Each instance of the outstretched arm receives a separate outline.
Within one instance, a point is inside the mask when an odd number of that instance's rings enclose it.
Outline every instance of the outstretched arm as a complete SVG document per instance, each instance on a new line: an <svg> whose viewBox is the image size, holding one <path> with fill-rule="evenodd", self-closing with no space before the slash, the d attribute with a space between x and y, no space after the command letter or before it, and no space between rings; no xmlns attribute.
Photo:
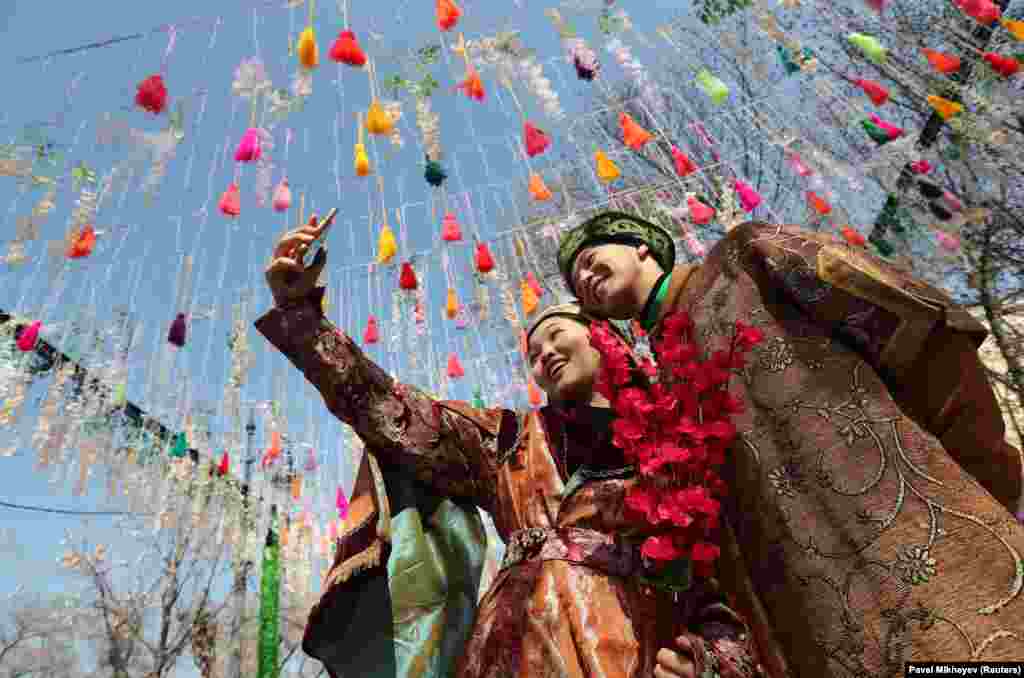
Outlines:
<svg viewBox="0 0 1024 678"><path fill-rule="evenodd" d="M480 410L459 402L435 400L415 387L399 383L366 356L353 340L324 317L321 308L323 288L316 288L305 298L270 311L256 321L256 328L301 371L320 392L329 410L343 422L352 426L366 445L384 461L409 467L420 480L442 495L466 499L490 510L493 504L496 472L495 455L503 426L516 426L514 413L500 409Z"/></svg>
<svg viewBox="0 0 1024 678"><path fill-rule="evenodd" d="M1005 423L977 351L987 334L986 329L944 293L860 249L842 244L826 235L790 226L750 222L735 229L717 248L737 245L744 258L744 265L761 272L812 320L821 325L856 351L879 372L903 411L940 440L950 455L1011 511L1015 511L1022 488L1021 454L1005 442Z"/></svg>

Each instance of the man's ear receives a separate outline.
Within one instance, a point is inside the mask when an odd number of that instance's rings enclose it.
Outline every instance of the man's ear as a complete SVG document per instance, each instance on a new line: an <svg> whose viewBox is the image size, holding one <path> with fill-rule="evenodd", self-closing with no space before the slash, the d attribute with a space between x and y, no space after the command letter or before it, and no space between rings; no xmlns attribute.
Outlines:
<svg viewBox="0 0 1024 678"><path fill-rule="evenodd" d="M650 247L646 244L641 244L636 248L638 257L640 261L644 261L650 254Z"/></svg>

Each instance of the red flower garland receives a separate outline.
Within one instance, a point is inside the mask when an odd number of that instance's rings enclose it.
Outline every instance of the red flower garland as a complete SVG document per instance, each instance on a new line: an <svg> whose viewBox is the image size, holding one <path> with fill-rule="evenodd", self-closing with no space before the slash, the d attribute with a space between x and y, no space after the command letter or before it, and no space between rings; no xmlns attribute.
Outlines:
<svg viewBox="0 0 1024 678"><path fill-rule="evenodd" d="M665 319L661 335L652 343L661 365L645 357L638 365L651 384L647 389L631 385L637 368L631 365L627 348L611 331L606 321L593 323L590 343L602 354L602 365L594 388L611 402L618 417L613 424L613 444L622 449L627 461L639 467L639 481L626 493L626 506L649 526L656 528L658 533L645 539L641 553L649 560L663 563L689 557L697 575L709 576L720 553L713 536L719 525L720 501L727 489L718 472L737 433L730 416L743 410L743 402L727 389L732 370L745 366L745 354L764 338L762 332L737 320L728 350L719 350L703 360L693 338L693 323L687 312L675 312Z"/></svg>

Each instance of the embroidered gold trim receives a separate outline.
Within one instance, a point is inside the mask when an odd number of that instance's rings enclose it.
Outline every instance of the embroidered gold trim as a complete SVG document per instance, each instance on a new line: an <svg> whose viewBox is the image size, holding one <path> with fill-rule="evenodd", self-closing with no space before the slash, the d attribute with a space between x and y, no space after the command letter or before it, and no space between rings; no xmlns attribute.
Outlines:
<svg viewBox="0 0 1024 678"><path fill-rule="evenodd" d="M380 539L376 539L367 549L336 565L328 576L324 585L325 595L333 586L345 583L354 576L381 564L382 548L383 544Z"/></svg>
<svg viewBox="0 0 1024 678"><path fill-rule="evenodd" d="M390 541L391 535L391 515L389 501L384 481L375 456L367 450L366 453L371 473L373 478L379 511L378 521L376 533L379 538Z"/></svg>

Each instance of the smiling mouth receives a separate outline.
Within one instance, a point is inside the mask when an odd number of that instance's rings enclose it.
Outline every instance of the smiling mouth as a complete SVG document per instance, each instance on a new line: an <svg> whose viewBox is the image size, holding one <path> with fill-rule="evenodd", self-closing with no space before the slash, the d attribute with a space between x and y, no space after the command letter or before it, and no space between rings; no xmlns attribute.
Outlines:
<svg viewBox="0 0 1024 678"><path fill-rule="evenodd" d="M551 379L556 379L568 362L563 360L557 363L550 368L549 368L548 372Z"/></svg>

